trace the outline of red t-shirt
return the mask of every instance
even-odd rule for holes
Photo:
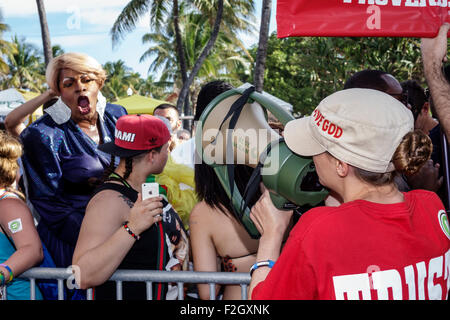
[[[337,207],[320,207],[312,209],[303,215],[291,232],[279,258],[265,280],[255,288],[252,295],[252,299],[430,299],[447,299],[450,281],[450,235],[448,219],[442,202],[434,193],[421,190],[416,190],[404,194],[405,202],[393,204],[378,204],[362,200],[353,201]]]

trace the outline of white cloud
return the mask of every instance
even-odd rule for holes
[[[52,43],[58,44],[64,48],[70,49],[73,48],[92,45],[97,44],[101,42],[110,42],[109,34],[82,34],[80,35],[74,35],[60,36],[52,37]]]
[[[45,9],[47,14],[62,14],[67,16],[67,24],[69,29],[80,29],[86,23],[96,27],[95,30],[109,30],[129,0],[82,0],[72,1],[50,0],[44,0]],[[37,16],[37,8],[34,0],[1,0],[0,5],[4,18],[22,17],[31,16]],[[144,15],[136,25],[136,29],[148,29],[149,23],[149,15]]]
[[[44,0],[45,9],[47,13],[66,13],[71,8],[79,8],[83,11],[88,10],[106,10],[111,8],[115,8],[121,10],[130,0],[79,0],[75,1],[71,0]],[[36,2],[31,0],[2,0],[0,6],[5,17],[21,17],[29,15],[37,14]]]
[[[119,15],[120,15],[122,8],[113,8],[107,9],[109,8],[95,9],[89,10],[85,8],[81,8],[80,15],[82,22],[86,22],[93,25],[98,25],[111,27],[116,20]],[[148,28],[149,24],[149,20],[148,15],[144,15],[136,25],[137,28]]]
[[[76,51],[84,50],[81,48],[89,47],[93,47],[101,43],[107,43],[108,46],[110,46],[110,42],[109,35],[105,33],[106,34],[87,34],[73,35],[59,36],[55,36],[51,38],[52,45],[60,45],[64,50],[69,51],[73,50]],[[28,43],[32,43],[38,47],[42,46],[42,37],[28,37],[26,39]]]

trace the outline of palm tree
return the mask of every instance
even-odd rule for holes
[[[219,33],[220,27],[222,21],[224,0],[218,0],[217,11],[215,20],[212,32],[207,44],[203,49],[200,55],[197,59],[189,76],[186,82],[184,82],[177,101],[177,107],[180,111],[182,106],[186,101],[188,95],[190,86],[193,82],[204,61],[211,51],[213,47]],[[185,115],[190,115],[190,108],[185,106]]]
[[[4,58],[5,57],[9,56],[17,52],[15,45],[12,43],[2,39],[2,36],[5,31],[9,31],[9,26],[6,24],[2,23],[2,15],[0,10],[0,77],[9,73],[9,68],[7,62]]]
[[[10,71],[5,80],[4,86],[12,87],[40,92],[44,89],[45,78],[43,75],[43,66],[41,54],[39,53],[38,49],[31,44],[26,43],[24,39],[20,39],[15,35],[12,42],[18,50],[15,53],[8,55],[7,60],[8,66]]]
[[[234,81],[237,77],[236,69],[247,69],[251,66],[251,61],[235,42],[234,37],[220,31],[214,48],[201,66],[197,75],[197,82],[203,82],[213,79],[219,78]],[[141,57],[140,62],[154,58],[150,66],[148,72],[151,74],[161,72],[161,81],[175,81],[177,87],[183,86],[178,76],[177,61],[173,54],[173,48],[175,44],[174,34],[172,24],[168,24],[166,29],[162,29],[159,33],[148,33],[143,36],[143,44],[150,43],[151,45]],[[211,27],[209,23],[209,17],[197,12],[192,12],[182,16],[180,22],[180,27],[184,30],[182,42],[185,48],[187,67],[191,70],[202,50],[208,42],[211,32]]]
[[[269,32],[270,19],[272,2],[271,0],[263,0],[262,7],[262,11],[260,31],[258,48],[254,74],[254,82],[255,88],[257,92],[263,92],[264,75],[267,51]]]
[[[59,45],[55,45],[53,46],[52,47],[52,56],[55,57],[56,57],[60,55],[65,53],[64,49]]]
[[[134,29],[136,23],[141,16],[150,10],[151,17],[150,21],[152,33],[159,33],[161,29],[169,24],[173,24],[173,34],[175,38],[174,44],[169,52],[173,52],[174,47],[176,50],[176,63],[178,66],[178,73],[181,77],[182,84],[187,88],[182,88],[177,106],[180,112],[184,103],[185,115],[190,113],[187,96],[190,84],[196,76],[208,54],[210,54],[214,45],[219,30],[223,27],[225,31],[237,39],[236,35],[241,31],[246,31],[251,28],[248,22],[252,20],[254,8],[254,0],[217,0],[169,1],[132,0],[124,9],[112,28],[111,33],[113,37],[113,43],[118,41],[125,33]],[[204,16],[209,17],[208,21],[211,29],[211,41],[203,47],[204,50],[199,54],[197,63],[192,66],[189,78],[185,77],[187,68],[186,49],[183,45],[182,40],[183,36],[186,32],[182,30],[181,21],[184,11],[187,14],[192,11],[201,12]],[[236,43],[240,43],[241,48],[245,49],[241,42],[236,39]],[[244,17],[250,17],[247,21]],[[217,28],[213,27],[217,24]]]
[[[230,1],[224,1],[223,18],[220,32],[226,34],[228,38],[232,39],[233,42],[240,47],[251,61],[252,57],[238,37],[238,33],[248,33],[256,31],[254,11],[255,11],[255,0],[232,0]],[[214,22],[214,18],[217,10],[216,1],[214,0],[195,0],[194,3],[201,14],[208,18],[209,25],[213,28]]]
[[[178,61],[180,68],[180,72],[183,83],[187,80],[187,71],[184,50],[181,40],[181,34],[179,24],[179,5],[178,0],[131,0],[125,7],[115,22],[110,32],[112,37],[113,45],[116,45],[119,41],[128,32],[134,30],[136,24],[142,16],[150,11],[150,27],[157,32],[159,32],[166,22],[169,12],[172,12],[172,22],[174,27],[176,40],[176,49]]]
[[[102,91],[106,98],[112,100],[110,101],[115,101],[127,95],[128,88],[132,88],[133,92],[137,92],[136,86],[138,88],[140,81],[140,77],[139,73],[132,72],[132,69],[125,65],[125,61],[119,60],[115,62],[107,62],[103,67],[107,74],[107,79],[103,88]]]
[[[165,100],[168,94],[168,90],[173,86],[173,82],[156,81],[152,75],[149,75],[145,80],[141,78],[138,87],[137,87],[139,94],[156,99]]]
[[[40,21],[41,28],[41,32],[43,44],[43,49],[45,61],[45,66],[47,66],[53,56],[52,53],[52,48],[51,44],[49,31],[47,21],[45,7],[43,1],[44,0],[36,0]]]

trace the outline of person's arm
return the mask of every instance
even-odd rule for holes
[[[189,219],[190,233],[190,239],[192,251],[194,271],[207,272],[217,272],[217,254],[213,240],[209,231],[211,226],[205,219],[205,215],[209,215],[207,205],[203,203],[198,203],[191,212]],[[205,300],[210,300],[209,286],[208,284],[197,284],[200,299]],[[220,288],[220,286],[216,286],[216,296]]]
[[[272,203],[269,192],[264,188],[262,188],[262,196],[252,208],[250,215],[251,218],[261,235],[256,261],[259,262],[269,260],[276,261],[280,254],[282,242],[286,231],[290,223],[293,211],[286,211],[277,209]],[[271,269],[267,267],[260,267],[253,272],[249,288],[249,297],[252,298],[253,289],[261,282],[265,280]]]
[[[421,41],[421,48],[424,72],[426,80],[430,90],[436,114],[436,115],[447,138],[450,142],[450,83],[447,81],[443,72],[443,61],[446,61],[447,49],[447,34],[450,28],[450,24],[446,23],[441,26],[438,35],[434,38],[423,38]]]
[[[406,177],[409,187],[413,190],[418,189],[422,189],[431,191],[436,192],[439,190],[443,183],[443,176],[439,176],[439,170],[440,164],[438,163],[434,164],[433,160],[429,159],[420,169],[418,172],[411,176]]]
[[[115,271],[133,245],[136,240],[126,231],[122,224],[127,216],[126,212],[129,211],[128,221],[128,226],[133,233],[139,235],[153,224],[157,222],[161,221],[162,205],[160,197],[151,198],[141,202],[140,194],[132,209],[127,205],[117,192],[111,191],[105,191],[96,195],[88,205],[85,217],[82,224],[77,244],[74,252],[73,259],[74,270],[79,271],[79,275],[75,275],[78,285],[82,290],[99,285],[105,282]]]
[[[29,115],[33,113],[36,109],[51,99],[56,97],[56,93],[50,89],[38,96],[28,101],[16,108],[9,112],[4,121],[7,131],[14,136],[18,137],[25,128],[24,122]]]
[[[53,229],[55,225],[57,231],[61,225],[61,221],[70,214],[68,212],[81,212],[81,209],[75,207],[67,201],[64,195],[62,177],[63,173],[60,154],[70,154],[71,150],[68,148],[66,139],[63,132],[55,127],[50,127],[42,124],[37,126],[29,126],[21,133],[20,138],[23,145],[24,154],[21,159],[23,168],[23,173],[26,178],[26,190],[27,200],[31,202],[34,208],[42,219],[46,221],[48,228]],[[75,246],[76,238],[73,240],[64,239]]]
[[[31,213],[25,203],[21,199],[7,198],[0,201],[0,223],[7,234],[12,240],[17,250],[5,261],[0,261],[0,263],[8,265],[11,269],[15,278],[25,271],[33,267],[42,261],[43,257],[42,245],[33,220]],[[9,279],[9,271],[1,265],[0,270],[4,273],[6,278]]]

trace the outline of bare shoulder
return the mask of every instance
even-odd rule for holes
[[[224,212],[215,207],[211,207],[203,201],[201,201],[195,205],[190,214],[189,225],[192,232],[195,232],[195,230],[199,230],[203,233],[209,233],[213,236],[217,233],[227,232],[225,231],[233,227],[233,222],[231,218]]]
[[[196,224],[204,222],[211,221],[211,220],[214,215],[214,211],[215,209],[210,207],[207,203],[203,201],[199,201],[194,207],[191,211],[189,218],[189,225],[191,226],[192,223]]]
[[[116,191],[110,190],[103,190],[92,197],[87,206],[84,219],[81,226],[76,248],[74,254],[74,262],[87,251],[106,241],[121,225],[128,217],[130,209],[128,205],[118,196],[122,195]]]
[[[134,204],[131,200],[122,194],[114,190],[103,190],[98,193],[89,201],[88,206],[103,207],[114,207],[118,205],[124,205],[128,207],[128,208],[132,208]]]
[[[86,209],[86,214],[85,218],[89,219],[93,216],[100,218],[107,218],[113,221],[117,219],[123,220],[123,218],[127,216],[129,211],[132,206],[132,201],[125,197],[120,193],[116,191],[112,190],[103,190],[95,195],[89,202]]]
[[[0,222],[5,222],[2,220],[10,220],[16,218],[27,218],[31,217],[31,213],[28,207],[24,201],[18,198],[14,198],[10,197],[12,198],[7,198],[0,201]]]

